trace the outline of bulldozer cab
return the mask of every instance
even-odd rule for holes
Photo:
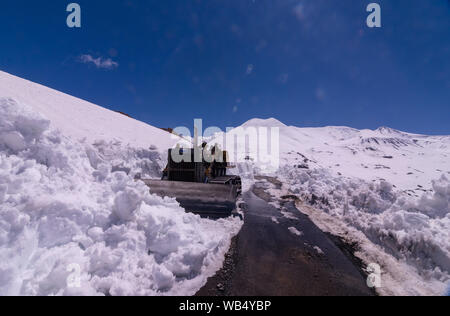
[[[222,151],[216,144],[210,151],[206,150],[206,146],[202,146],[202,148],[179,148],[169,149],[168,154],[168,164],[165,170],[165,175],[168,181],[174,181],[204,183],[210,178],[214,179],[218,177],[226,176],[228,164],[228,156],[226,151]]]
[[[178,147],[168,150],[168,163],[164,173],[162,181],[150,179],[143,180],[150,188],[151,192],[163,197],[174,197],[186,211],[195,213],[202,216],[215,218],[220,217],[227,217],[233,214],[236,210],[236,199],[242,192],[241,179],[239,176],[227,175],[228,161],[228,155],[217,146],[206,151],[206,146],[195,147],[193,148],[182,148]]]

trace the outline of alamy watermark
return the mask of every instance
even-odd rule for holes
[[[367,286],[370,288],[379,288],[382,286],[381,281],[381,277],[382,273],[380,265],[379,265],[375,263],[370,263],[366,269],[366,270],[369,274],[367,280]]]
[[[369,12],[370,13],[366,20],[366,23],[369,28],[381,28],[382,24],[381,23],[381,6],[377,3],[370,3],[367,7],[367,12]]]
[[[265,171],[277,171],[280,165],[280,132],[279,127],[257,126],[243,126],[236,128],[228,127],[224,133],[219,127],[213,127],[203,128],[203,121],[197,118],[194,122],[194,135],[191,135],[190,129],[186,127],[178,127],[173,130],[173,134],[180,136],[185,140],[178,143],[179,149],[193,147],[195,150],[193,159],[190,151],[180,150],[172,150],[172,159],[176,162],[186,161],[187,162],[200,162],[205,161],[210,162],[214,161],[221,162],[225,158],[223,154],[225,151],[227,161],[231,163],[249,163],[256,164]]]
[[[71,3],[66,7],[66,11],[70,14],[67,16],[66,23],[69,28],[81,28],[81,6],[77,3]]]
[[[66,8],[66,12],[69,12],[69,15],[67,16],[66,23],[69,28],[81,28],[81,6],[77,3],[69,3]],[[376,3],[371,3],[367,6],[366,10],[369,14],[366,20],[366,23],[369,28],[381,28],[382,24],[381,23],[381,8],[380,4]],[[253,65],[249,65],[247,72],[252,72],[253,68]]]
[[[67,272],[70,274],[67,276],[66,283],[68,288],[81,288],[81,267],[80,265],[76,263],[72,263],[67,266]]]

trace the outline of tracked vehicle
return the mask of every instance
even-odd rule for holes
[[[205,144],[201,147],[197,147],[186,149],[181,148],[169,149],[168,154],[168,163],[163,176],[162,180],[143,180],[149,187],[151,192],[162,197],[174,197],[186,211],[201,215],[203,217],[217,218],[230,216],[234,214],[236,210],[236,202],[242,190],[241,177],[234,175],[227,175],[227,171],[231,166],[229,165],[227,152],[213,149],[210,154],[206,154]]]

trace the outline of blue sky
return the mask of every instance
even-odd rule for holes
[[[82,9],[82,29],[69,29],[65,23],[67,15],[65,8],[70,1],[37,1],[3,1],[0,5],[0,69],[112,109],[125,112],[136,118],[160,127],[193,126],[193,118],[203,118],[205,126],[236,126],[253,117],[275,117],[289,125],[306,126],[343,125],[359,128],[374,128],[388,126],[406,131],[433,134],[450,134],[450,0],[390,0],[378,1],[382,8],[382,29],[369,29],[366,25],[366,7],[372,0],[177,0],[78,1]]]

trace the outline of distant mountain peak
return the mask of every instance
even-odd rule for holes
[[[249,126],[256,127],[286,127],[287,125],[274,118],[263,119],[259,118],[255,118],[248,121],[241,126],[246,127],[251,127]]]
[[[383,126],[376,129],[376,132],[378,132],[382,134],[404,134],[403,132],[396,130],[386,126]]]

